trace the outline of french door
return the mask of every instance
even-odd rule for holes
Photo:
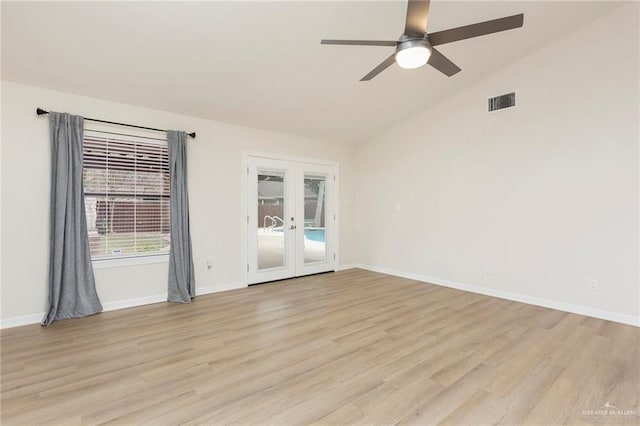
[[[306,275],[334,270],[336,255],[336,166],[330,165],[248,156],[248,284],[252,284]]]

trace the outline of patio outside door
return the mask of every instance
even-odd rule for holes
[[[248,161],[248,283],[253,284],[334,270],[336,231],[335,199],[336,175],[336,166],[249,156]]]

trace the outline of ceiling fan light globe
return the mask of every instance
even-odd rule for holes
[[[401,68],[410,69],[418,68],[424,66],[428,61],[431,54],[431,49],[426,46],[414,46],[397,51],[395,58],[397,63]]]

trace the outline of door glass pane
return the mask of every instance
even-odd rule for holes
[[[305,174],[304,179],[304,264],[309,263],[322,262],[326,261],[325,213],[325,197],[326,177],[314,175]]]
[[[281,171],[258,169],[257,177],[258,181],[258,251],[258,269],[266,269],[286,266],[285,245],[285,234],[283,226],[285,195],[285,173]]]

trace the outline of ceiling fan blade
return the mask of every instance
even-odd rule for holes
[[[511,16],[469,25],[441,31],[427,35],[431,45],[434,46],[494,33],[511,29],[522,27],[523,23],[523,14],[520,14]]]
[[[434,48],[432,48],[430,57],[427,63],[449,77],[450,77],[462,70],[447,58],[444,55]]]
[[[361,81],[368,81],[372,79],[380,73],[386,69],[395,62],[395,53],[394,53],[386,59],[360,80]]]
[[[398,42],[396,41],[385,41],[363,40],[325,40],[321,40],[321,44],[332,45],[349,45],[372,46],[396,46]]]
[[[404,34],[411,37],[423,37],[426,31],[430,0],[408,0],[405,28]]]

